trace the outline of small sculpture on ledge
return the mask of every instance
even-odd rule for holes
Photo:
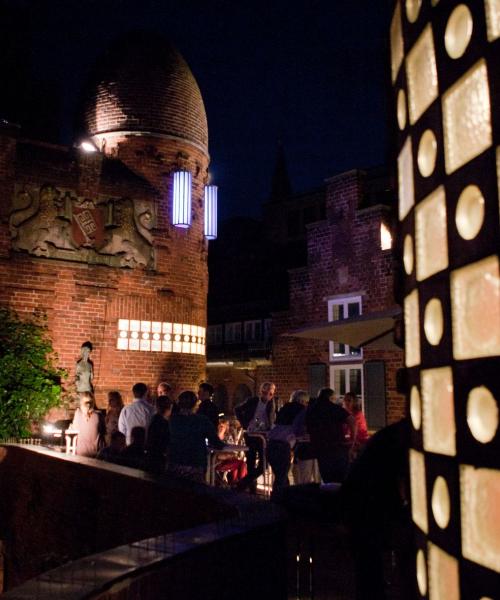
[[[93,363],[90,357],[93,347],[91,341],[87,341],[82,344],[80,354],[81,352],[81,356],[77,361],[75,379],[76,390],[78,393],[87,392],[94,393],[93,380]]]

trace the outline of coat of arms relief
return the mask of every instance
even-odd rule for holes
[[[55,187],[49,184],[39,187],[16,186],[9,222],[13,249],[27,252],[35,256],[131,268],[140,266],[150,268],[154,266],[154,254],[152,232],[155,222],[155,207],[152,201],[123,198],[90,199],[77,196],[73,191]]]

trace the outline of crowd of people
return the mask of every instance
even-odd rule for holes
[[[200,482],[204,481],[207,469],[208,448],[216,454],[215,470],[218,480],[239,490],[255,492],[258,478],[269,463],[274,476],[273,495],[288,486],[291,473],[295,484],[309,483],[320,479],[325,483],[344,481],[354,457],[360,452],[368,438],[366,421],[356,394],[348,393],[339,402],[333,389],[323,388],[315,399],[303,390],[294,390],[288,402],[278,409],[275,396],[276,386],[271,382],[263,382],[258,396],[251,397],[235,408],[235,419],[220,414],[213,400],[213,387],[208,383],[200,384],[197,394],[188,390],[181,392],[175,402],[170,384],[163,382],[158,385],[155,402],[151,401],[148,385],[139,382],[132,387],[133,402],[125,406],[119,392],[111,391],[108,395],[108,405],[105,415],[95,407],[91,392],[80,392],[80,405],[76,410],[70,429],[77,431],[76,453],[81,456],[96,457],[105,461],[141,469],[159,475],[168,471],[174,475]],[[245,455],[233,444],[245,445]]]

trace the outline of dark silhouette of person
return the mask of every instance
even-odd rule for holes
[[[410,427],[408,419],[403,419],[398,422],[388,426],[375,433],[351,467],[348,476],[342,485],[337,498],[344,521],[351,533],[356,575],[356,600],[382,600],[386,599],[384,572],[384,550],[390,547],[394,549],[401,577],[401,584],[410,586],[414,580],[411,573],[414,555],[412,537],[412,529],[405,484],[408,479],[408,452],[410,444]],[[414,596],[411,588],[400,595],[403,599]]]
[[[314,454],[317,458],[321,477],[324,483],[342,482],[348,474],[349,460],[355,437],[355,431],[354,418],[341,406],[335,403],[335,391],[329,388],[322,388],[317,399],[306,414],[306,427],[310,437],[310,441]],[[350,441],[346,440],[345,433],[346,425],[351,432]]]

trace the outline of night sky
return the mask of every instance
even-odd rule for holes
[[[0,101],[0,117],[23,122],[25,132],[66,144],[73,144],[73,123],[79,92],[94,61],[117,36],[133,29],[150,29],[161,32],[174,43],[189,64],[200,87],[207,111],[213,183],[219,185],[220,216],[246,215],[259,216],[261,203],[268,197],[279,139],[284,145],[293,191],[302,191],[319,186],[325,178],[350,168],[375,166],[386,162],[387,115],[389,3],[372,0],[209,1],[129,0],[0,0],[0,66],[8,81]]]

